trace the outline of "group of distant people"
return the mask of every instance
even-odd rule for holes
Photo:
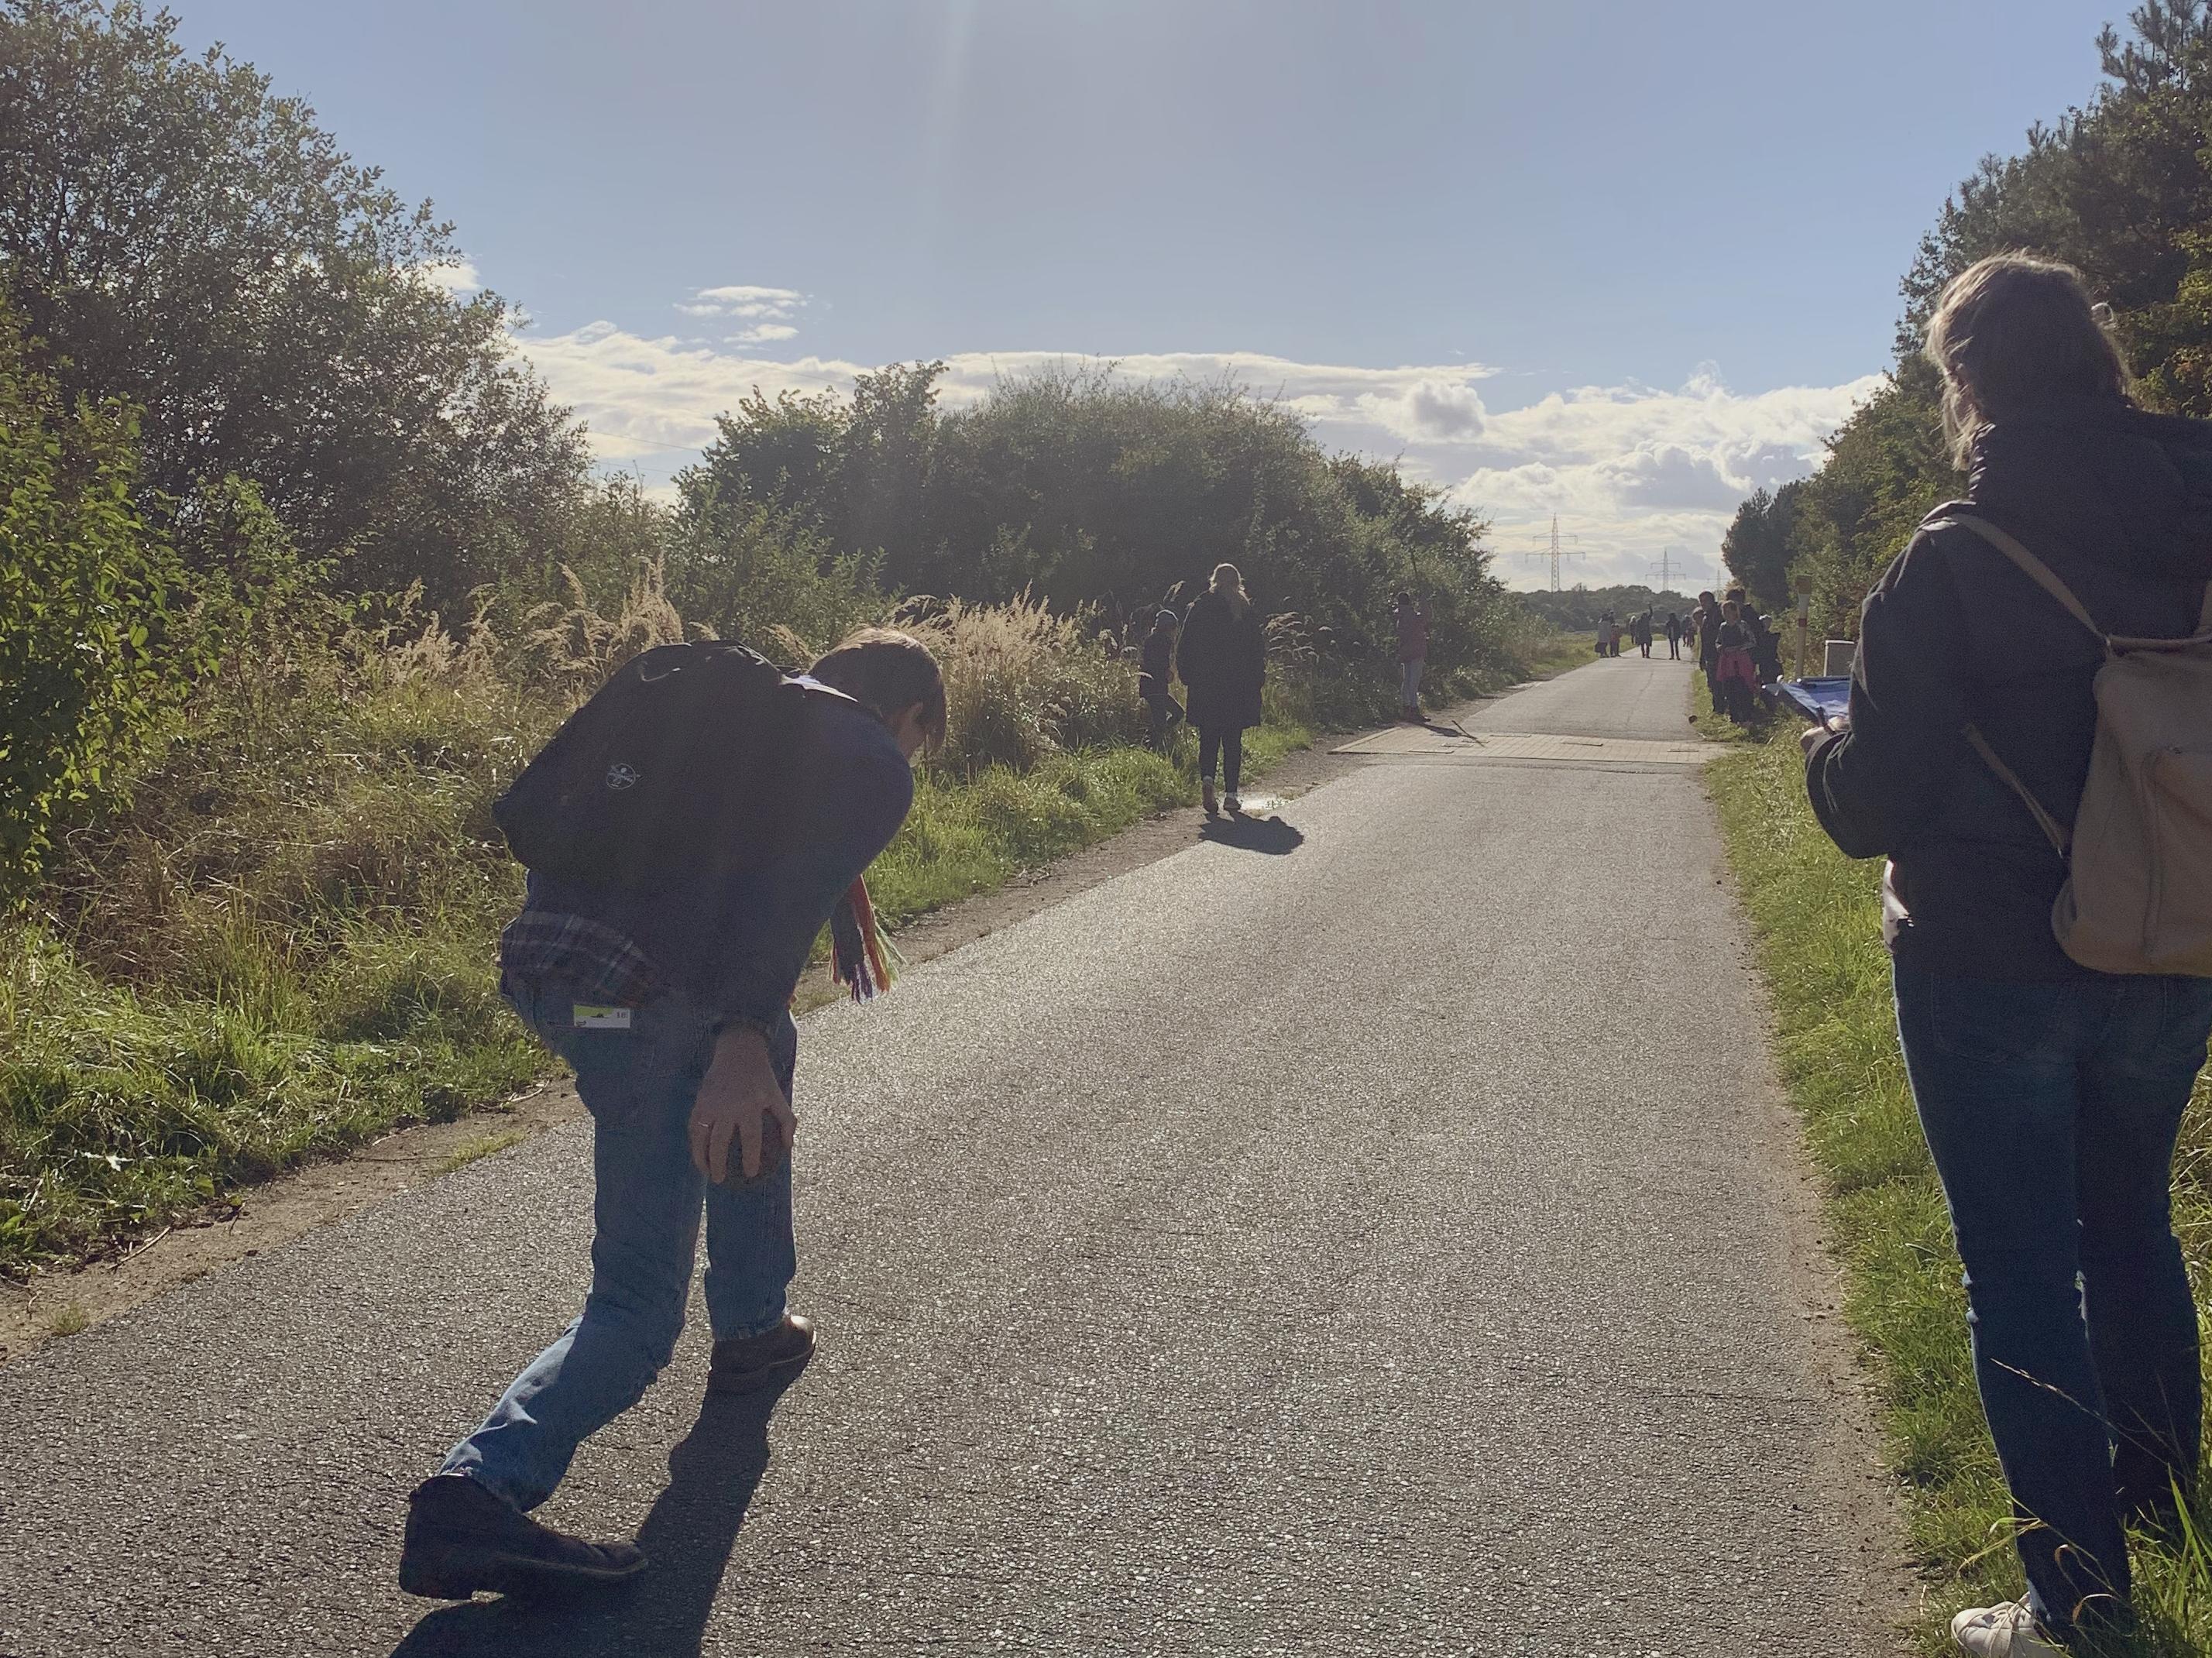
[[[1761,716],[1759,687],[1781,677],[1780,646],[1769,618],[1760,614],[1750,602],[1744,588],[1732,586],[1720,599],[1710,590],[1700,592],[1697,606],[1684,622],[1669,616],[1669,644],[1677,639],[1693,640],[1715,709],[1739,725],[1750,726]]]
[[[1656,620],[1656,608],[1648,608],[1643,612],[1632,615],[1625,625],[1618,622],[1611,610],[1601,613],[1596,639],[1596,653],[1601,657],[1619,658],[1624,637],[1648,659],[1662,628]],[[1678,615],[1671,612],[1663,624],[1663,635],[1678,657],[1682,623]]]
[[[1671,610],[1662,623],[1656,621],[1656,606],[1632,615],[1624,627],[1609,610],[1601,614],[1596,635],[1596,654],[1605,658],[1619,658],[1624,638],[1649,659],[1657,638],[1664,637],[1671,659],[1680,659],[1684,643],[1692,643],[1706,677],[1715,708],[1739,724],[1750,725],[1759,716],[1759,686],[1781,677],[1779,645],[1768,618],[1760,615],[1750,603],[1743,587],[1730,587],[1723,599],[1709,591],[1699,592],[1698,605],[1686,618]]]

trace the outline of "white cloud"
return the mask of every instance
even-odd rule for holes
[[[1717,578],[1719,543],[1738,503],[1753,491],[1808,475],[1819,465],[1827,437],[1881,382],[1877,375],[1830,387],[1786,387],[1753,395],[1733,392],[1708,363],[1674,392],[1638,386],[1581,388],[1548,395],[1524,408],[1491,414],[1470,458],[1478,463],[1451,486],[1452,498],[1491,519],[1493,546],[1504,554],[1540,552],[1553,513],[1585,557],[1568,580],[1643,580],[1663,551],[1687,556],[1694,579],[1709,584]],[[1537,559],[1520,568],[1521,585],[1534,585],[1549,574]]]
[[[457,296],[476,292],[483,287],[478,271],[473,263],[465,259],[422,267],[417,273],[420,278],[432,286]]]
[[[727,319],[755,322],[755,325],[726,337],[731,344],[757,344],[793,338],[799,331],[791,319],[809,303],[809,296],[796,289],[749,285],[728,285],[697,290],[691,301],[678,302],[675,307],[680,313],[692,317]]]
[[[701,301],[728,305],[795,306],[805,303],[806,296],[797,290],[769,287],[738,285],[720,287],[699,290],[696,297]]]
[[[1128,379],[1236,382],[1306,418],[1323,445],[1392,458],[1490,520],[1500,575],[1519,586],[1545,580],[1543,564],[1511,556],[1537,549],[1554,513],[1584,556],[1568,580],[1641,580],[1662,553],[1692,564],[1692,580],[1712,582],[1721,535],[1742,496],[1811,471],[1829,434],[1880,382],[1874,375],[1838,386],[1786,387],[1750,395],[1730,391],[1712,364],[1699,365],[1678,391],[1631,385],[1555,391],[1519,408],[1493,410],[1476,389],[1498,371],[1468,364],[1374,367],[1322,364],[1244,352],[1169,352],[1101,359],[1055,351],[969,352],[949,357],[939,400],[950,409],[978,402],[1002,379],[1057,367],[1113,367]],[[714,418],[751,392],[842,391],[874,365],[808,355],[778,360],[750,349],[793,339],[805,296],[792,289],[702,289],[685,312],[761,319],[716,344],[672,336],[642,337],[603,321],[562,336],[518,338],[518,347],[588,423],[600,459],[665,477],[714,437]]]

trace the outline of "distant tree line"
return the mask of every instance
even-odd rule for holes
[[[2029,132],[2021,154],[1985,159],[1947,203],[1905,279],[1895,361],[1883,386],[1833,436],[1823,466],[1809,479],[1755,495],[1740,507],[1723,546],[1724,562],[1765,606],[1783,606],[1794,588],[1810,592],[1816,623],[1838,635],[1855,632],[1858,603],[1928,511],[1964,487],[1942,446],[1936,374],[1918,356],[1925,325],[1945,284],[1975,261],[1997,252],[2026,251],[2067,261],[2083,270],[2096,296],[2112,305],[2146,405],[2166,412],[2212,417],[2212,10],[2204,0],[2149,0],[2132,11],[2126,37],[2108,27],[2096,40],[2104,80],[2085,106]]]
[[[1669,611],[1686,615],[1694,607],[1695,598],[1673,590],[1654,590],[1646,586],[1631,584],[1599,587],[1580,585],[1559,592],[1528,592],[1516,595],[1524,606],[1558,632],[1578,632],[1594,629],[1601,616],[1608,612],[1620,620],[1650,609],[1662,622]]]

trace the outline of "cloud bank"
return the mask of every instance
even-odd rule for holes
[[[1324,445],[1392,459],[1489,520],[1499,575],[1516,586],[1540,586],[1547,574],[1537,553],[1554,513],[1583,556],[1567,580],[1644,580],[1663,553],[1695,583],[1714,580],[1720,539],[1738,502],[1754,489],[1807,475],[1818,462],[1826,439],[1881,381],[1873,375],[1840,386],[1735,392],[1712,365],[1700,365],[1675,389],[1627,385],[1558,389],[1514,406],[1492,407],[1483,394],[1500,371],[1469,363],[1382,368],[1314,363],[1235,351],[1134,354],[1109,360],[1133,379],[1232,380],[1301,415]],[[797,338],[810,296],[789,288],[735,285],[701,289],[676,309],[707,333],[643,335],[602,320],[560,336],[517,337],[518,349],[588,425],[599,459],[662,483],[714,437],[714,418],[750,392],[842,391],[873,365],[811,355],[770,357],[751,349]],[[954,409],[981,398],[1003,377],[1098,360],[1060,351],[966,352],[949,358],[939,401]]]

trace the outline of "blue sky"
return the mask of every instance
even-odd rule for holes
[[[1900,274],[1948,192],[1984,152],[2017,149],[2026,127],[2091,95],[2096,27],[2124,9],[2108,0],[1414,3],[1264,0],[381,0],[370,7],[273,0],[170,0],[192,45],[219,39],[312,103],[343,144],[457,222],[469,271],[529,313],[519,346],[590,422],[602,461],[662,482],[712,434],[711,416],[750,387],[841,386],[856,368],[898,359],[949,358],[948,401],[978,396],[997,373],[1079,355],[1114,358],[1133,374],[1231,374],[1299,407],[1328,445],[1395,456],[1490,517],[1501,555],[1529,547],[1554,511],[1583,552],[1585,580],[1639,579],[1663,550],[1708,576],[1732,502],[1751,486],[1800,474],[1888,355]],[[1541,566],[1504,557],[1500,573],[1534,586]]]

